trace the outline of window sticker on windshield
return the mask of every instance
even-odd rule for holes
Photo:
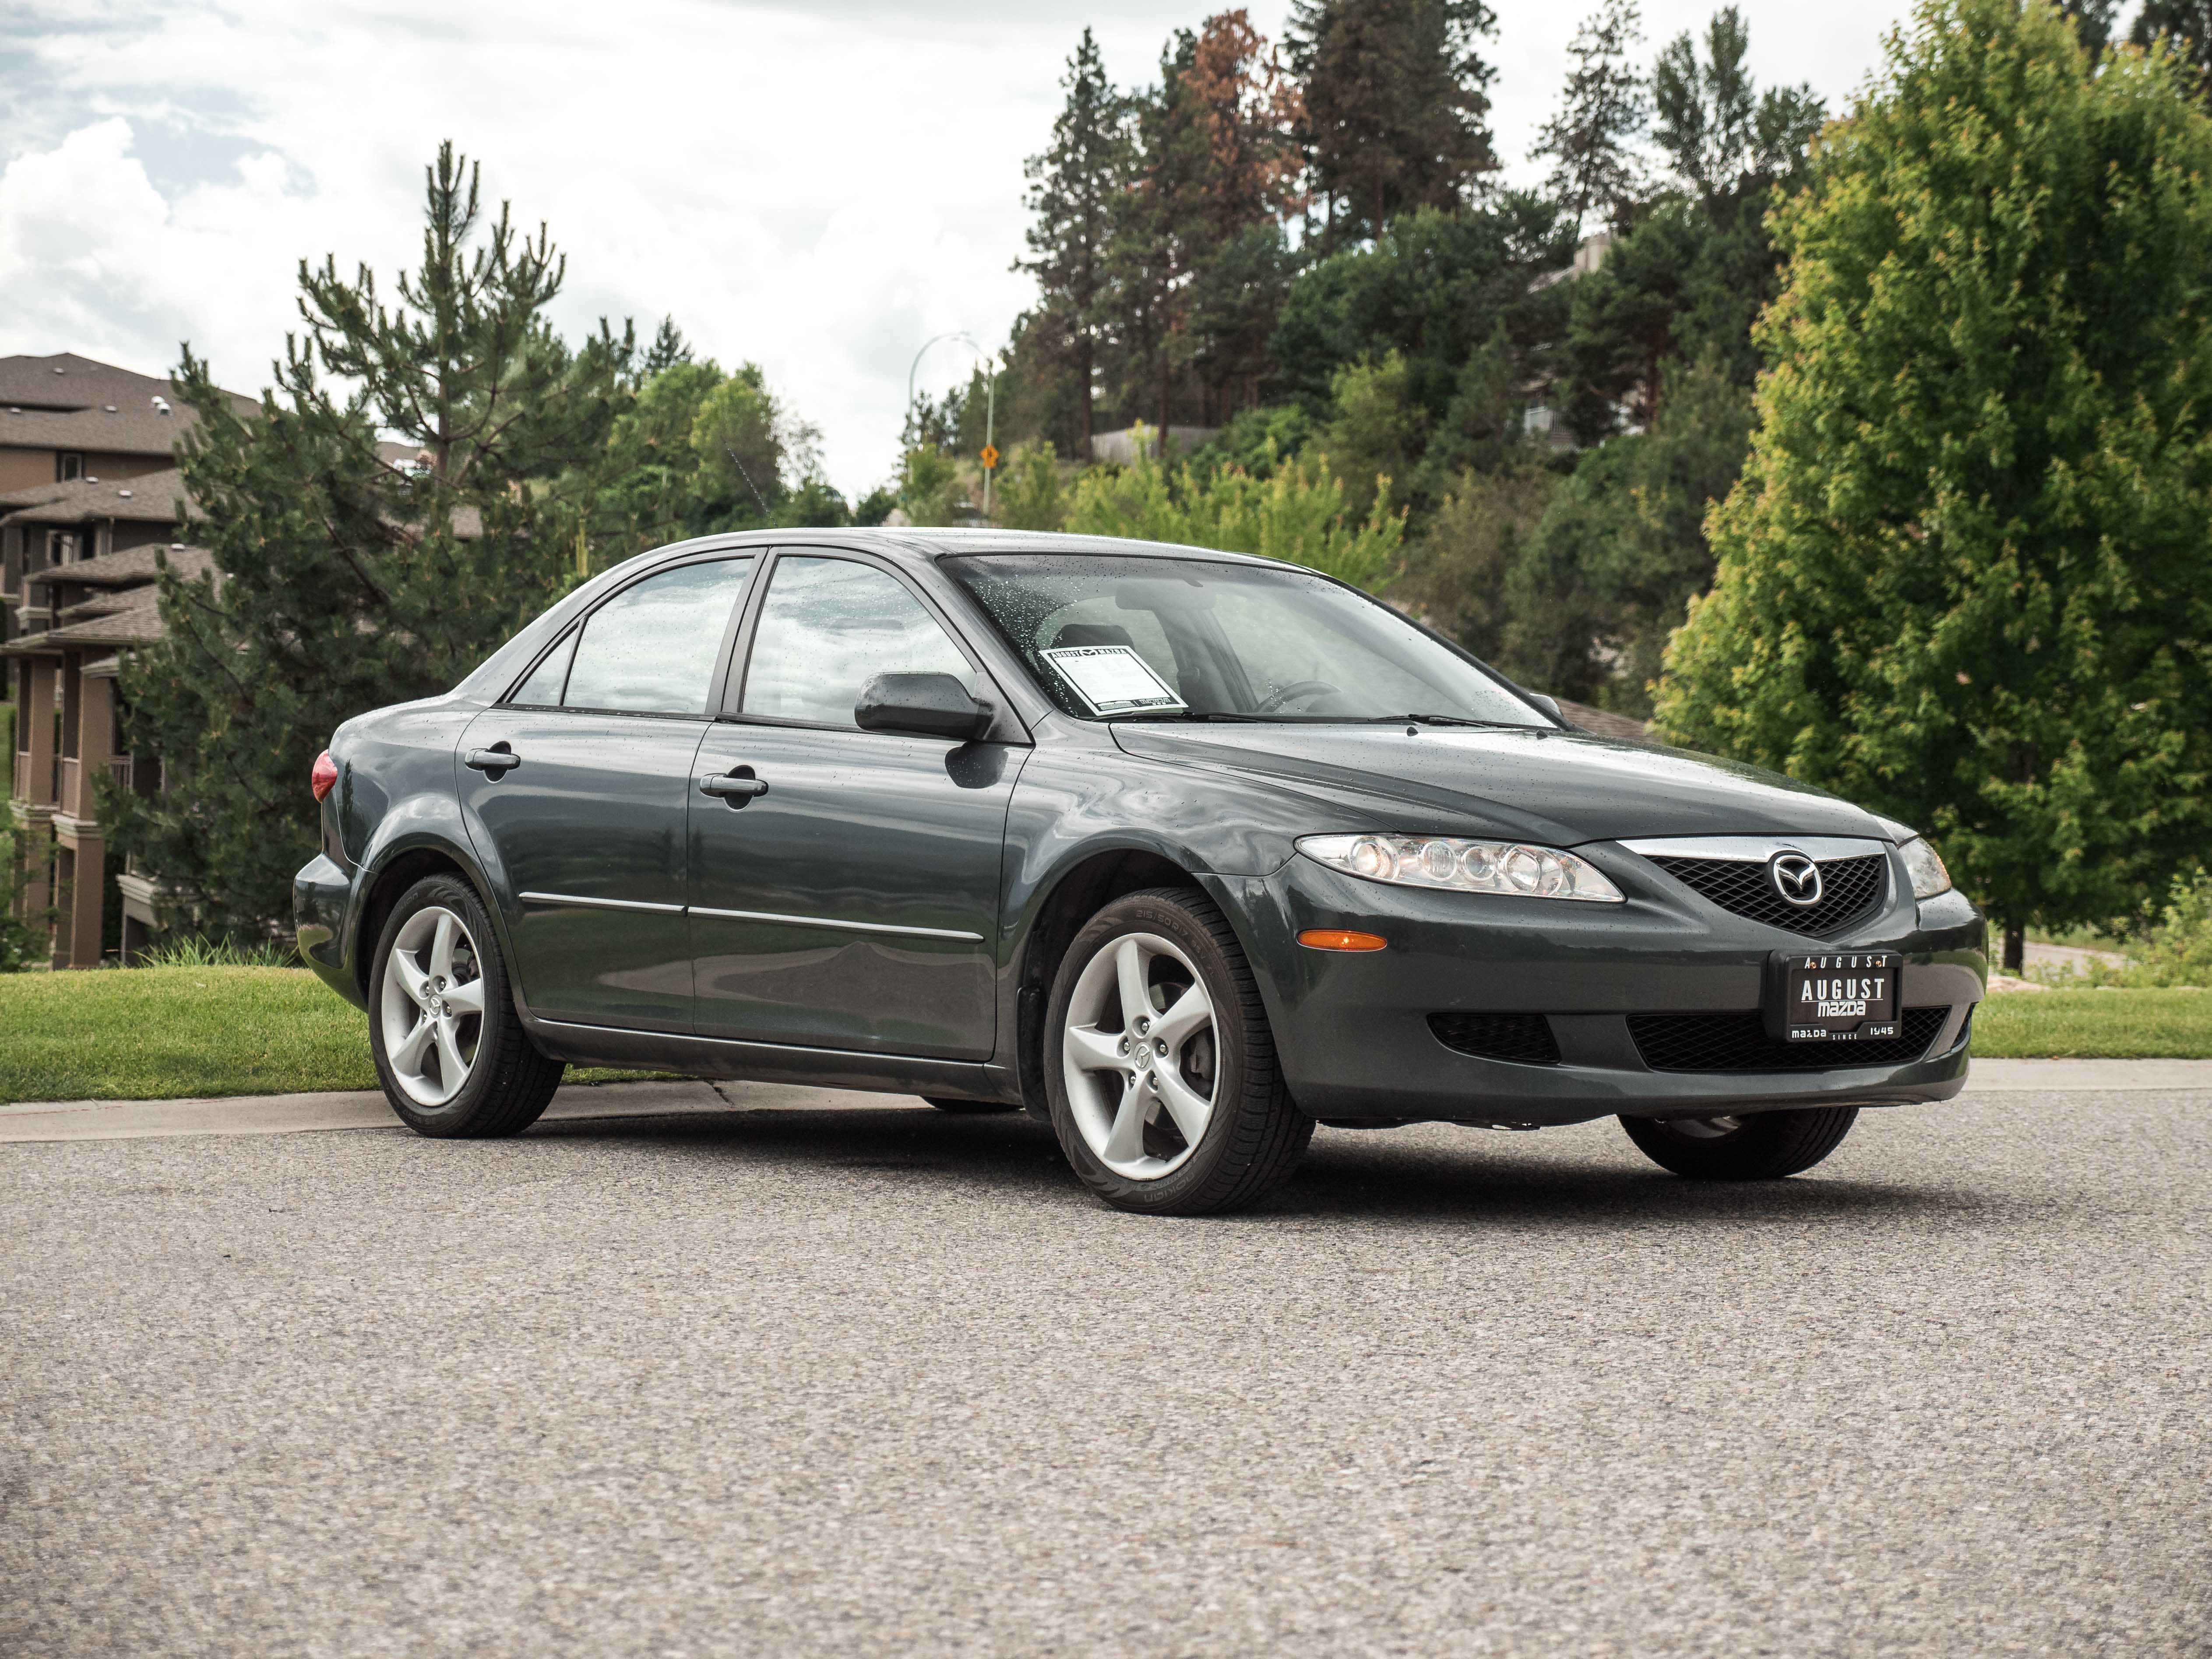
[[[1040,653],[1094,712],[1102,714],[1152,710],[1181,711],[1188,707],[1133,647],[1118,645],[1059,647]]]

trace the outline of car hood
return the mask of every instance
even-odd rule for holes
[[[1401,804],[1395,820],[1366,828],[1489,832],[1561,846],[1622,838],[1727,834],[1826,835],[1889,838],[1871,814],[1820,790],[1763,769],[1680,750],[1613,741],[1575,732],[1530,729],[1423,727],[1411,737],[1403,725],[1364,726],[1120,724],[1112,726],[1116,743],[1130,755],[1297,783],[1357,811],[1367,806],[1346,793]]]

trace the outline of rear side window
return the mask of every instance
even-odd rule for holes
[[[577,631],[572,629],[535,669],[510,700],[514,704],[540,707],[557,707],[561,702],[577,638]]]
[[[979,682],[968,659],[932,615],[900,581],[878,568],[847,559],[785,556],[778,562],[758,618],[744,689],[744,714],[825,726],[854,727],[854,708],[867,683],[879,674],[933,672],[952,675],[973,695]]]
[[[514,702],[586,709],[703,717],[718,654],[731,617],[751,572],[754,561],[745,558],[690,564],[659,573],[627,588],[594,611],[580,630],[547,657],[517,694]],[[565,681],[557,691],[552,681],[556,675]]]

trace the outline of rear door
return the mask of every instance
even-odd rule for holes
[[[701,1034],[751,1041],[930,1057],[983,1059],[993,1053],[1000,865],[1008,802],[1026,747],[859,730],[852,714],[861,690],[877,673],[951,672],[985,699],[997,695],[975,663],[923,599],[886,565],[854,556],[783,551],[757,600],[748,666],[732,678],[728,712],[702,743],[695,769],[700,779],[737,772],[767,786],[757,795],[690,795],[690,891]]]
[[[691,951],[685,924],[685,834],[690,774],[754,559],[725,556],[700,559],[653,573],[611,595],[545,653],[506,703],[479,715],[462,738],[459,775],[465,814],[487,864],[501,872],[521,994],[534,1013],[554,1020],[686,1032],[693,1023]]]

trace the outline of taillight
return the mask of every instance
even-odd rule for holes
[[[319,804],[326,798],[338,778],[337,767],[326,749],[319,754],[314,762],[311,775],[311,786],[315,800]]]

